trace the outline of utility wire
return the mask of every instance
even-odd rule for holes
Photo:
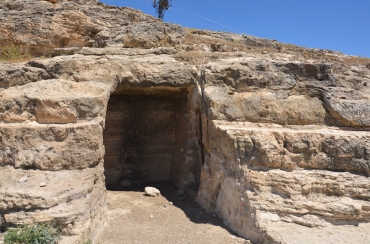
[[[193,15],[206,20],[219,25],[236,32],[243,32],[241,31],[236,29],[220,23],[206,17],[196,13],[181,6],[176,4],[176,6],[174,3],[173,5],[181,8],[185,10],[186,12],[183,11],[179,9],[176,10],[186,13],[187,12]]]
[[[199,22],[208,26],[210,26],[216,29],[215,26],[205,22],[199,20],[191,17],[188,15],[186,15],[182,13],[175,9],[171,9],[174,11],[178,14],[179,14],[185,17],[193,20]]]
[[[363,18],[361,19],[351,19],[341,16],[327,16],[327,12],[326,14],[325,12],[326,16],[319,16],[303,14],[298,14],[287,12],[275,11],[267,10],[256,10],[258,11],[253,10],[254,13],[258,12],[259,13],[272,15],[271,14],[277,15],[290,16],[296,17],[311,18],[319,19],[336,20],[347,21],[366,22],[370,22],[370,19]],[[245,12],[247,11],[251,11],[251,9],[243,8],[244,7],[239,8],[224,6],[220,6],[210,5],[210,6],[203,4],[193,4],[195,5],[202,6],[206,6],[207,8],[220,9],[229,9],[235,11],[241,11]]]
[[[227,5],[232,4],[237,5],[241,5],[268,7],[277,8],[292,9],[309,10],[318,11],[322,11],[329,12],[327,11],[346,13],[350,12],[355,13],[370,13],[370,9],[368,10],[349,9],[345,9],[325,8],[320,8],[314,7],[316,8],[308,7],[295,6],[277,5],[273,4],[273,5],[269,4],[257,3],[250,3],[247,1],[243,2],[239,2],[227,1]],[[187,0],[185,3],[197,4],[201,3],[202,4],[209,4],[213,5],[218,3],[221,4],[225,4],[225,1],[220,1],[214,0],[210,1],[206,0],[190,1]],[[182,0],[177,0],[180,1]]]
[[[253,12],[257,12],[262,14],[290,16],[304,18],[322,19],[331,20],[349,21],[354,22],[370,22],[370,19],[349,19],[345,17],[339,16],[341,17],[319,16],[310,15],[304,14],[297,14],[278,11],[262,10],[253,10]],[[185,8],[177,4],[172,4],[175,6],[185,9],[188,13],[183,12],[183,16],[185,14],[189,14],[193,16],[194,17],[209,21],[221,26],[226,27],[226,28],[234,31],[239,32],[241,32],[233,28],[212,20]],[[235,11],[251,11],[251,9],[243,8],[244,7],[239,8],[224,6],[216,6],[212,4],[210,5],[195,3],[191,5],[195,5],[206,6],[207,8],[220,9],[229,9]],[[135,0],[136,2],[140,2],[142,6],[147,5],[145,4],[149,1],[141,0]],[[121,2],[123,1],[112,0],[110,2]],[[132,1],[128,1],[126,0],[126,2],[128,2],[132,3]],[[176,10],[180,11],[183,11],[182,10],[178,9]]]
[[[346,13],[370,13],[370,8],[369,6],[369,10],[349,9],[324,8],[300,6],[282,5],[258,3],[251,3],[247,1],[243,2],[224,1],[214,0],[211,1],[207,0],[187,1],[175,0],[178,2],[182,2],[187,4],[196,5],[200,4],[205,5],[210,7],[216,4],[220,4],[235,5],[240,5],[248,7],[248,6],[263,7],[277,8],[290,9],[295,9],[307,11],[311,10],[314,11],[325,11],[325,13],[331,12]],[[124,1],[132,3],[132,0],[109,0],[109,2],[113,2],[120,3]],[[152,1],[150,0],[146,1],[141,1],[144,3],[148,3]],[[222,8],[225,6],[219,6],[218,7]]]
[[[178,8],[172,7],[171,9],[175,11],[176,13],[186,17],[190,19],[194,20],[207,25],[210,26],[215,27],[214,25],[205,23],[204,21],[198,20],[198,18],[202,19],[207,21],[218,25],[233,31],[236,32],[244,32],[223,24],[213,20],[194,12],[176,4],[172,4],[175,6],[180,7]],[[143,5],[147,6],[147,1],[143,0],[133,0],[137,2],[136,4],[143,6]],[[109,1],[112,2],[121,2],[123,1],[114,0]],[[130,1],[131,3],[133,2],[131,1]]]

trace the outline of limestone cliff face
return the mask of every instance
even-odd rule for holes
[[[368,207],[369,203],[369,145],[370,140],[368,116],[370,112],[368,80],[370,71],[364,66],[352,66],[343,74],[334,71],[336,64],[322,64],[307,62],[295,62],[254,56],[224,60],[207,64],[202,70],[203,112],[203,141],[205,157],[197,200],[201,205],[213,210],[227,222],[238,233],[259,243],[337,243],[354,242],[365,243],[369,240],[366,235],[369,219]],[[355,70],[362,70],[364,74],[361,86],[356,86],[348,76]],[[338,233],[335,237],[326,235],[332,231]]]
[[[65,243],[77,242],[83,238],[93,238],[104,223],[106,186],[118,185],[122,182],[149,182],[157,180],[170,180],[194,196],[202,206],[220,216],[234,231],[256,243],[369,243],[370,207],[369,177],[370,173],[370,61],[325,50],[306,49],[258,38],[224,33],[183,29],[179,26],[163,23],[134,9],[110,7],[94,1],[6,1],[0,3],[0,50],[12,42],[34,55],[50,55],[54,58],[38,58],[22,63],[0,62],[0,228],[4,229],[19,224],[55,220],[63,229]]]

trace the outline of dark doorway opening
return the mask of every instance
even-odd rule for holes
[[[104,163],[107,189],[114,189],[118,186],[131,186],[154,182],[171,181],[181,188],[186,186],[197,185],[200,166],[198,160],[199,156],[198,131],[192,127],[197,127],[197,117],[188,108],[187,92],[171,96],[155,95],[112,95],[109,101],[107,110],[104,135],[105,154]]]

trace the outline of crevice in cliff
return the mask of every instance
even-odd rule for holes
[[[197,114],[198,124],[198,145],[200,154],[201,158],[200,156],[201,161],[198,165],[198,170],[199,176],[198,174],[197,179],[199,179],[199,183],[198,186],[199,188],[200,180],[200,175],[201,169],[203,166],[205,162],[205,156],[204,151],[205,149],[203,143],[203,123],[202,116],[200,111],[199,110]]]

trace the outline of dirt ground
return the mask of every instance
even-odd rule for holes
[[[113,190],[108,191],[108,213],[107,222],[102,232],[93,243],[134,244],[183,244],[198,243],[205,244],[210,243],[214,244],[218,243],[223,244],[228,243],[239,244],[250,243],[244,239],[237,236],[229,230],[217,216],[212,213],[208,213],[203,209],[191,198],[185,193],[179,194],[178,189],[170,183],[150,184],[161,191],[161,196],[155,197],[151,197],[145,196],[143,191],[145,186],[137,186],[133,189],[126,190],[117,188]]]

